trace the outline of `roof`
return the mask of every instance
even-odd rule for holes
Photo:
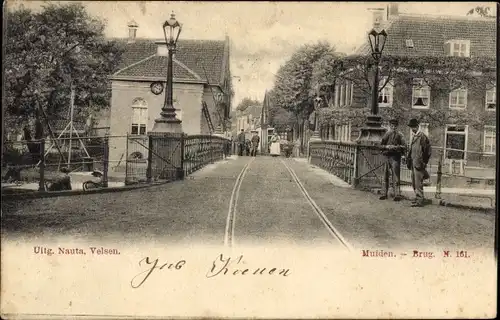
[[[210,84],[223,84],[225,68],[229,58],[228,53],[228,39],[224,40],[178,40],[173,67],[174,81],[186,80],[207,82],[207,77]],[[167,64],[168,60],[166,56],[156,56],[158,43],[165,40],[149,39],[137,39],[132,43],[127,43],[127,39],[121,39],[124,43],[125,48],[118,71],[113,76],[119,76],[137,78],[166,77]]]
[[[445,42],[449,40],[470,40],[470,53],[471,57],[487,56],[496,57],[496,19],[468,17],[419,15],[401,14],[386,22],[385,29],[388,34],[387,41],[384,48],[384,54],[396,56],[445,56]],[[356,54],[368,54],[371,52],[368,38],[365,43],[357,50]],[[407,48],[406,40],[413,40],[414,48]]]

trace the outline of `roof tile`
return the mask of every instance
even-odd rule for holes
[[[413,15],[400,15],[390,24],[386,30],[388,34],[387,41],[384,50],[384,54],[390,55],[417,56],[445,56],[445,42],[449,40],[470,40],[470,53],[471,57],[487,56],[496,56],[496,19],[469,19],[466,17],[453,18],[449,17],[417,16]],[[357,53],[360,54],[368,54],[370,51],[368,40],[360,48]],[[413,40],[414,48],[408,48],[405,41],[410,39]]]
[[[207,80],[212,84],[218,84],[222,82],[222,77],[224,65],[224,53],[226,42],[221,40],[179,40],[176,47],[175,59],[200,76],[203,80]],[[156,55],[157,49],[156,41],[163,41],[152,39],[138,39],[133,43],[127,43],[122,58],[117,75],[125,75],[142,77],[161,76],[166,76],[166,57],[159,56],[149,59],[146,58]],[[194,75],[178,64],[174,64],[174,77],[179,77],[183,79],[197,79]],[[124,70],[123,69],[137,62],[140,63]],[[142,62],[139,61],[147,59]]]

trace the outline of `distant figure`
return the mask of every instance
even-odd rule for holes
[[[419,130],[419,121],[416,119],[411,119],[408,125],[414,133],[407,158],[407,166],[411,171],[413,189],[415,190],[416,197],[411,206],[414,207],[422,207],[424,204],[424,198],[423,181],[429,177],[426,167],[431,155],[431,146],[428,137],[423,132]]]
[[[243,156],[243,151],[245,147],[245,134],[243,129],[240,130],[242,131],[238,134],[237,138],[238,144],[238,154],[239,156]]]
[[[254,132],[254,134],[251,140],[251,145],[252,143],[251,150],[251,156],[255,157],[257,153],[260,140],[260,138],[257,132]]]
[[[389,122],[390,126],[389,131],[382,137],[381,145],[386,147],[386,149],[383,153],[386,158],[384,177],[384,185],[383,194],[380,198],[380,200],[384,200],[388,198],[389,178],[390,173],[392,173],[392,184],[394,192],[394,201],[401,201],[400,186],[400,172],[401,158],[405,148],[406,144],[404,140],[403,134],[397,131],[398,121],[392,118]]]
[[[246,156],[249,156],[250,155],[251,147],[251,143],[250,139],[246,139],[245,146]]]
[[[24,140],[26,141],[28,150],[29,150],[31,157],[31,159],[33,163],[37,163],[41,158],[40,154],[41,146],[39,142],[33,142],[32,135],[31,137],[31,132],[28,126],[23,127]]]
[[[280,141],[281,139],[277,132],[274,132],[272,137],[271,138],[270,142],[271,142],[270,148],[270,152],[271,156],[275,157],[280,155],[281,153]]]

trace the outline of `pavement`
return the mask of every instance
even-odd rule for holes
[[[491,188],[460,188],[442,187],[440,198],[436,198],[436,186],[424,186],[424,195],[428,202],[435,205],[442,205],[483,210],[495,210],[496,206],[496,190]],[[307,159],[303,158],[294,158],[295,161],[307,165],[317,174],[323,176],[337,186],[345,188],[352,188],[350,185],[338,177],[314,165],[309,164]],[[404,197],[408,199],[413,199],[415,196],[412,186],[401,186],[401,192]],[[381,196],[381,188],[377,189],[372,189],[371,192]]]
[[[342,186],[340,182],[322,170],[303,162],[290,159],[266,157],[235,157],[210,165],[180,181],[148,188],[110,194],[87,194],[68,197],[14,201],[3,201],[2,206],[2,237],[56,239],[61,236],[87,240],[92,239],[119,241],[125,235],[129,240],[188,245],[195,243],[210,245],[224,245],[229,230],[234,230],[232,234],[234,245],[261,244],[270,247],[284,244],[343,247],[327,226],[331,224],[342,238],[353,248],[386,248],[406,246],[422,248],[428,246],[475,248],[493,248],[495,213],[430,205],[422,208],[411,208],[409,202],[380,201],[375,194]],[[315,205],[308,201],[297,181],[301,184]],[[228,217],[231,213],[233,226],[228,227]],[[324,217],[314,210],[314,206],[318,207]]]

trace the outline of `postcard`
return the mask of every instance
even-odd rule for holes
[[[497,3],[485,2],[304,2],[12,1],[4,5],[2,124],[1,315],[5,319],[200,318],[313,319],[406,318],[491,318],[497,316],[496,111]]]

